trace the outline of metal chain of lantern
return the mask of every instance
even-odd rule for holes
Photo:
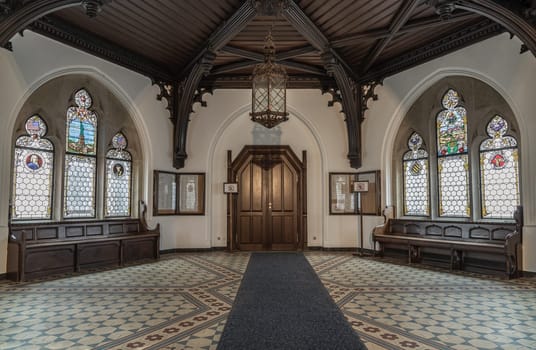
[[[272,128],[280,123],[288,120],[288,114],[286,111],[286,90],[287,74],[285,69],[281,66],[275,63],[275,45],[270,31],[265,39],[264,50],[264,62],[256,65],[253,72],[252,82],[252,105],[251,120],[260,124],[268,128]]]

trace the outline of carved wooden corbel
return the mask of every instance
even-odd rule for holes
[[[362,103],[361,102],[362,111],[361,113],[363,117],[365,112],[368,108],[367,104],[370,99],[374,101],[378,101],[378,96],[375,92],[375,88],[379,85],[383,85],[383,81],[370,81],[370,82],[362,84],[361,83]]]

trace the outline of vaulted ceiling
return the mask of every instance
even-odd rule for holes
[[[480,15],[462,10],[454,10],[441,18],[433,1],[415,0],[294,0],[298,6],[327,39],[331,48],[339,57],[348,73],[357,81],[381,80],[385,77],[502,32],[504,27]],[[83,6],[70,7],[54,12],[32,24],[31,29],[51,37],[128,67],[155,79],[174,80],[186,74],[192,63],[207,46],[209,37],[240,8],[245,0],[183,0],[179,1],[161,0],[115,0],[103,2],[102,10],[93,18],[88,17]],[[265,36],[272,29],[279,61],[285,65],[297,87],[328,78],[320,52],[299,30],[280,15],[265,15],[261,12],[217,51],[210,74],[203,80],[228,82],[238,87],[246,81],[255,63],[262,59],[262,49]]]

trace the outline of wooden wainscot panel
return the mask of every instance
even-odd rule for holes
[[[37,277],[51,274],[51,272],[57,273],[74,271],[75,245],[73,244],[50,247],[35,247],[26,250],[25,263],[25,274],[27,278]]]
[[[120,265],[120,241],[107,241],[105,242],[100,242],[82,243],[78,245],[78,269],[100,266],[115,265]]]
[[[444,236],[447,237],[451,237],[462,238],[462,231],[461,227],[455,226],[446,226],[444,230]]]
[[[442,229],[440,226],[436,225],[430,225],[428,226],[427,226],[425,231],[425,235],[432,236],[442,236]]]
[[[26,241],[30,241],[35,239],[34,234],[34,229],[30,227],[31,228],[24,228],[12,229],[11,232],[17,237],[22,237],[23,234],[26,236],[24,237]]]
[[[411,223],[406,225],[406,233],[409,234],[420,234],[421,230],[420,229],[420,225]]]
[[[139,232],[139,225],[137,223],[133,222],[134,223],[127,223],[126,226],[126,231],[124,232]]]
[[[86,228],[86,235],[89,236],[96,236],[103,235],[103,226],[102,224],[100,225],[88,225]]]
[[[69,238],[74,237],[80,237],[84,236],[84,226],[69,226],[65,227],[65,237]]]
[[[117,223],[119,224],[109,224],[109,234],[114,234],[123,233],[123,224],[121,223]]]
[[[405,233],[405,225],[402,223],[395,221],[391,224],[391,232],[394,232]]]
[[[155,252],[158,247],[155,247],[158,241],[153,238],[148,238],[144,239],[130,239],[123,241],[124,246],[123,255],[124,262],[128,262],[143,259],[155,259]]]
[[[492,232],[492,240],[497,240],[504,241],[508,233],[512,232],[512,229],[503,228],[501,227],[502,228],[493,229]]]
[[[59,238],[58,235],[58,227],[54,226],[55,227],[38,227],[36,228],[36,232],[37,240],[50,239],[55,239]]]
[[[481,227],[478,227],[470,229],[469,233],[469,237],[472,239],[484,239],[489,240],[490,238],[490,232],[488,229]]]

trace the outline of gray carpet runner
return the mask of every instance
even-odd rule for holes
[[[252,253],[245,275],[238,292],[217,349],[222,350],[257,349],[366,349],[366,348],[330,296],[311,266],[302,253],[269,253]]]

